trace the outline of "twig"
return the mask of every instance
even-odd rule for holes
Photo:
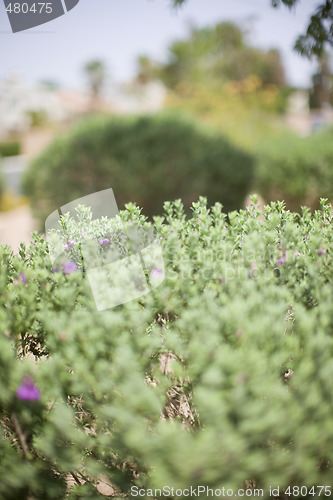
[[[15,414],[12,414],[10,418],[13,425],[23,452],[24,456],[29,459],[30,455],[28,447],[26,441],[25,436],[17,419]]]
[[[70,473],[74,479],[75,481],[78,485],[82,485],[82,484],[74,472],[71,471]]]

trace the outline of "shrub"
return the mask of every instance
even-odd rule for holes
[[[14,156],[19,155],[21,151],[21,144],[17,141],[12,141],[10,142],[6,142],[0,143],[0,157],[3,156],[3,157]]]
[[[258,165],[256,175],[256,186],[265,199],[284,199],[291,210],[299,210],[302,204],[318,209],[319,194],[333,200],[333,171],[332,167],[333,157],[333,129],[328,129],[324,131],[305,138],[301,138],[291,135],[274,141],[270,141],[263,145],[258,153]]]
[[[305,486],[311,499],[318,494],[317,486],[331,484],[333,451],[332,404],[333,313],[332,206],[322,201],[322,210],[311,215],[305,207],[300,215],[285,210],[282,202],[265,206],[265,220],[261,220],[255,207],[226,215],[217,203],[209,211],[203,198],[193,205],[193,216],[187,220],[181,202],[165,203],[165,216],[154,218],[166,264],[166,279],[152,293],[113,309],[97,313],[86,278],[78,271],[67,274],[53,268],[48,259],[49,247],[38,235],[28,249],[22,244],[18,256],[5,246],[0,247],[0,364],[0,433],[0,497],[6,499],[77,499],[100,498],[102,483],[111,485],[116,498],[136,496],[139,487],[141,498],[160,497],[147,489],[170,487],[182,489],[203,486],[215,489],[232,488],[237,497],[238,488],[263,488],[268,499],[269,487],[280,488],[280,498],[288,498],[288,487]],[[73,242],[67,255],[72,259],[79,248],[79,232],[87,228],[98,236],[123,224],[150,225],[132,204],[118,217],[91,228],[91,220],[83,214],[76,226],[68,223],[68,236]],[[186,496],[166,491],[165,496],[182,498]]]
[[[91,118],[83,122],[63,137],[58,139],[31,165],[24,182],[25,193],[30,196],[36,213],[42,220],[57,207],[70,200],[112,186],[119,203],[134,202],[142,206],[147,215],[161,213],[164,199],[182,197],[186,207],[201,194],[207,195],[210,202],[221,201],[229,209],[240,208],[245,195],[249,192],[253,169],[253,158],[232,145],[217,132],[181,116],[170,114],[158,114],[153,116],[125,117],[111,117],[107,116]]]
[[[2,197],[2,196],[5,190],[6,181],[5,183],[5,177],[1,169],[1,157],[0,160],[0,202]]]

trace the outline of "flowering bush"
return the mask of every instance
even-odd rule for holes
[[[224,213],[220,204],[207,208],[205,198],[192,205],[192,218],[186,218],[181,201],[166,203],[164,215],[154,219],[164,257],[166,276],[162,284],[151,293],[112,309],[97,313],[87,280],[76,266],[55,269],[50,261],[48,244],[37,234],[28,249],[23,244],[16,256],[7,245],[0,247],[0,433],[0,499],[85,499],[103,497],[103,492],[118,498],[129,497],[135,488],[187,488],[202,485],[212,488],[280,488],[280,499],[289,485],[329,485],[332,477],[333,429],[331,424],[333,399],[333,314],[332,207],[322,199],[322,209],[312,214],[305,207],[300,214],[287,211],[280,202],[266,206],[263,221],[255,204],[246,210]],[[112,222],[113,232],[96,223],[94,235],[103,241],[115,235],[121,240],[120,223],[150,225],[133,204]],[[92,231],[87,211],[79,226],[68,230],[68,262],[74,263],[81,231]]]

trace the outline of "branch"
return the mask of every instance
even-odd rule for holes
[[[24,456],[28,459],[30,458],[30,455],[28,447],[26,441],[25,436],[17,419],[15,415],[16,414],[12,414],[10,418],[13,425],[23,452]]]

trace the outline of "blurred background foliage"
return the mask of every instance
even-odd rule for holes
[[[53,210],[73,199],[105,189],[110,186],[114,189],[120,206],[130,201],[143,205],[146,216],[161,213],[164,199],[182,197],[187,208],[199,195],[206,195],[211,203],[218,201],[222,198],[227,210],[233,210],[241,205],[252,184],[254,173],[254,157],[236,146],[214,129],[182,114],[166,112],[149,116],[110,117],[106,115],[91,117],[52,143],[46,151],[32,163],[24,178],[24,192],[31,198],[36,214],[42,223]]]
[[[258,148],[257,155],[256,179],[255,184],[259,191],[264,194],[267,199],[274,200],[284,199],[290,209],[299,210],[302,205],[318,209],[320,196],[324,196],[333,199],[333,171],[332,167],[333,153],[333,129],[329,128],[314,134],[309,137],[302,138],[292,134],[286,135],[278,140],[267,141]]]
[[[21,151],[21,145],[19,141],[7,141],[5,142],[1,142],[0,145],[0,157],[6,157],[19,155]]]
[[[282,132],[281,113],[286,109],[287,99],[291,91],[287,84],[281,56],[278,50],[273,49],[265,50],[253,47],[249,42],[247,31],[234,23],[230,22],[222,22],[213,26],[197,28],[191,25],[187,39],[173,41],[169,47],[167,63],[156,62],[145,56],[138,57],[138,81],[147,82],[157,78],[161,80],[169,90],[165,105],[169,108],[191,112],[210,124],[214,125],[231,139],[246,148],[253,149],[267,135],[275,136]]]
[[[112,186],[122,207],[129,200],[142,206],[146,215],[160,213],[164,200],[182,197],[187,206],[200,195],[208,196],[209,204],[219,200],[227,211],[242,207],[247,194],[255,189],[266,201],[284,199],[292,210],[299,210],[302,204],[317,209],[320,195],[332,199],[331,165],[333,159],[332,132],[329,128],[303,138],[287,128],[285,116],[288,111],[290,97],[294,91],[287,83],[281,55],[278,50],[257,48],[249,42],[249,31],[232,22],[222,22],[199,29],[192,25],[186,38],[173,41],[169,46],[167,59],[163,62],[154,60],[145,54],[137,59],[137,74],[134,84],[141,89],[158,80],[166,87],[165,112],[149,115],[119,117],[104,113],[99,117],[85,117],[80,124],[55,141],[41,156],[33,161],[24,178],[24,191],[30,198],[41,221],[58,206],[78,197]],[[308,105],[320,109],[330,105],[332,98],[332,78],[329,65],[329,54],[319,58]],[[91,99],[90,113],[101,110],[103,83],[107,72],[102,60],[93,60],[85,65],[84,70],[90,83]]]
[[[328,48],[333,46],[333,0],[325,0],[323,3],[314,5],[312,14],[309,20],[306,32],[298,36],[297,40],[295,42],[294,47],[300,54],[308,57],[315,56],[321,57],[328,49]],[[272,7],[277,8],[283,5],[291,9],[301,2],[299,0],[270,0]],[[179,7],[189,0],[171,0],[174,7]]]
[[[274,48],[258,48],[251,43],[249,30],[233,22],[224,21],[201,28],[189,24],[187,37],[170,42],[165,60],[158,61],[146,54],[137,57],[137,75],[131,84],[133,93],[149,92],[150,85],[159,82],[165,90],[164,113],[142,113],[138,116],[119,117],[117,111],[107,108],[104,93],[108,70],[103,60],[97,58],[86,62],[83,69],[89,88],[88,108],[74,120],[74,129],[67,122],[60,137],[31,162],[23,181],[24,194],[30,196],[35,212],[41,220],[58,205],[86,194],[112,186],[116,191],[120,206],[129,201],[138,203],[147,215],[159,213],[165,200],[183,197],[186,206],[200,195],[208,196],[209,204],[220,200],[226,211],[241,208],[247,195],[255,190],[265,201],[283,199],[292,210],[299,210],[302,203],[317,209],[320,195],[332,199],[331,166],[333,159],[330,129],[314,133],[310,108],[319,116],[319,128],[326,124],[321,122],[325,112],[331,112],[333,103],[332,78],[329,53],[323,53],[318,59],[317,68],[312,78],[312,85],[300,111],[292,110],[291,101],[297,90],[288,84],[280,52]],[[308,119],[308,130],[306,138],[287,127],[287,116],[294,113],[301,123]],[[13,142],[0,145],[0,154],[10,155]],[[41,125],[43,114],[33,114],[33,125]]]

